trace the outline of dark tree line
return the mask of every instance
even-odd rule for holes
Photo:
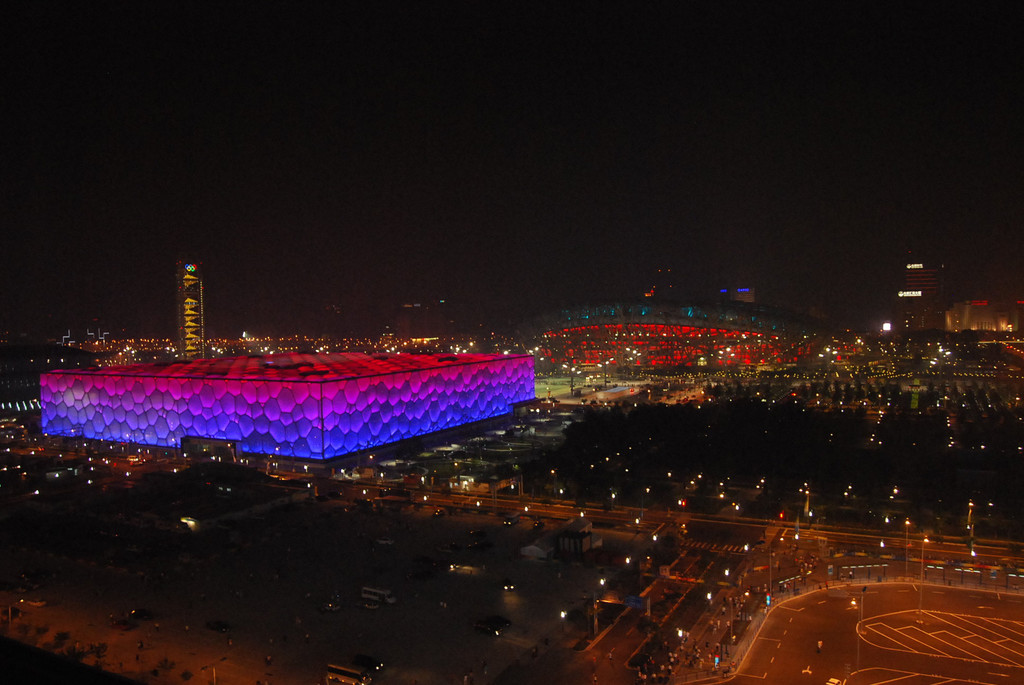
[[[965,510],[967,499],[996,503],[984,525],[1012,530],[1024,505],[1020,486],[1024,479],[1024,418],[1020,411],[1004,408],[982,411],[909,410],[907,397],[894,397],[893,408],[879,417],[863,410],[825,411],[809,407],[799,398],[775,404],[747,394],[697,405],[643,405],[628,411],[618,408],[591,411],[567,429],[565,443],[543,460],[526,467],[536,489],[557,482],[571,497],[588,501],[608,501],[613,492],[617,502],[637,506],[642,492],[648,504],[679,497],[695,474],[703,474],[697,494],[715,495],[719,482],[753,486],[765,477],[765,493],[757,503],[765,516],[777,508],[794,508],[801,501],[798,491],[805,481],[812,484],[816,505],[825,510],[905,510],[908,515],[925,511],[954,522]],[[971,398],[981,407],[991,398],[977,399]],[[867,390],[849,389],[853,397]],[[846,387],[836,391],[846,396]]]

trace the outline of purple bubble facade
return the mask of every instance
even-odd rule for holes
[[[47,372],[41,376],[42,429],[47,434],[178,448],[182,438],[192,437],[234,441],[239,452],[323,460],[511,413],[514,404],[535,398],[533,356],[472,354],[440,355],[287,354],[266,356],[197,360],[187,362]]]

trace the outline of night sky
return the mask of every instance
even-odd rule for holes
[[[378,333],[400,303],[441,300],[463,329],[510,327],[521,319],[565,306],[639,298],[656,280],[657,269],[671,269],[677,300],[704,299],[722,287],[754,287],[761,302],[817,313],[840,325],[872,329],[886,318],[910,249],[919,261],[946,265],[950,298],[1024,298],[1024,49],[1024,12],[1013,2],[617,2],[367,2],[14,2],[0,9],[3,48],[0,218],[3,228],[0,331],[50,337],[94,325],[131,335],[173,335],[174,260],[201,260],[206,273],[207,334]]]

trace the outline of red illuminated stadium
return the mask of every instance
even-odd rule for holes
[[[669,369],[679,367],[722,367],[794,363],[809,352],[812,326],[807,320],[774,308],[742,302],[724,302],[705,305],[670,305],[666,303],[620,304],[565,310],[532,322],[525,331],[526,345],[535,350],[538,358],[555,365],[568,364],[587,367],[614,365],[619,370],[634,367]]]

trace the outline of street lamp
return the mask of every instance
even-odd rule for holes
[[[859,616],[858,623],[855,629],[857,646],[856,668],[859,672],[860,660],[860,648],[859,629],[859,625],[863,620],[864,591],[860,600],[855,599],[851,601],[851,604],[856,605],[859,611]]]
[[[927,536],[923,536],[921,544],[921,574],[920,583],[919,606],[918,613],[922,613],[923,601],[923,593],[924,571],[924,547],[925,543],[929,542]]]
[[[904,549],[905,565],[905,577],[909,575],[909,532],[910,522],[908,517],[905,521],[905,545]]]
[[[973,512],[974,503],[971,499],[969,502],[967,529],[968,530],[970,555],[973,557],[976,556],[974,548],[974,535]]]

